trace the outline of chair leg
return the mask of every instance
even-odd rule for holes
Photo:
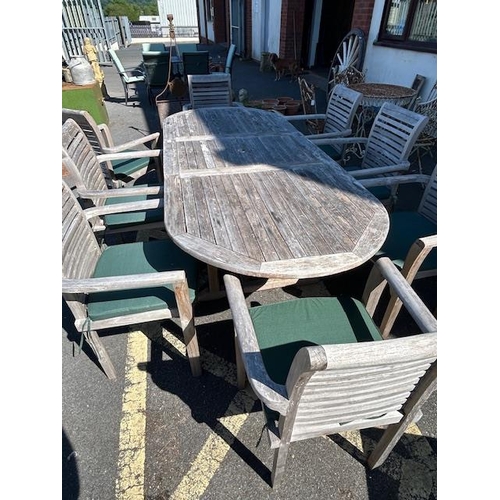
[[[279,486],[283,478],[285,469],[288,452],[290,444],[288,443],[283,443],[274,451],[273,465],[271,473],[271,484],[273,488]]]
[[[116,373],[114,367],[108,354],[106,350],[102,344],[100,339],[96,331],[91,330],[83,333],[85,339],[97,357],[100,364],[106,375],[110,379],[116,379]]]
[[[181,326],[183,333],[187,356],[189,361],[193,377],[199,377],[202,373],[199,346],[194,321],[192,305],[189,299],[189,293],[187,283],[185,280],[175,285],[174,290],[178,308]]]

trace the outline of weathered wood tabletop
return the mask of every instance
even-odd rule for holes
[[[284,279],[289,278],[300,279],[332,275],[361,265],[373,256],[384,242],[389,228],[389,217],[383,205],[363,187],[279,114],[240,106],[206,108],[176,113],[167,117],[163,122],[164,146],[165,226],[171,238],[188,253],[211,266],[248,276]]]

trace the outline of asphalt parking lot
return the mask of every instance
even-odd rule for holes
[[[410,428],[381,467],[370,472],[364,465],[364,456],[382,432],[375,429],[293,443],[287,464],[286,479],[277,491],[269,486],[273,452],[268,445],[259,404],[249,388],[240,392],[236,386],[231,316],[225,299],[195,305],[196,326],[202,352],[203,376],[192,379],[178,326],[173,322],[130,329],[116,329],[101,336],[117,371],[117,380],[107,380],[86,344],[79,350],[80,337],[73,327],[71,313],[62,303],[62,497],[66,500],[146,499],[151,500],[178,499],[251,500],[255,499],[432,500],[437,499],[437,393],[424,406],[422,419]],[[122,87],[114,67],[104,67],[106,85],[110,98],[106,103],[112,134],[118,143],[160,130],[157,109],[148,102],[144,86],[138,88],[138,93],[125,107]],[[359,297],[369,269],[369,264],[355,270],[305,285],[251,294],[247,301],[254,303],[347,293]],[[233,87],[235,92],[244,87],[253,98],[288,96],[299,98],[298,85],[285,80],[275,82],[273,73],[260,72],[258,62],[237,60],[233,67]],[[414,287],[432,311],[437,308],[436,277],[416,281]],[[401,314],[394,328],[395,336],[416,333],[416,327],[406,314]],[[140,63],[140,45],[135,44],[118,52],[127,65]],[[325,99],[321,76],[310,74],[318,86],[318,109],[324,109]],[[412,197],[407,204],[415,205]]]

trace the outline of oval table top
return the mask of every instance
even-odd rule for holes
[[[168,116],[163,123],[164,145],[165,219],[166,229],[173,241],[191,255],[212,266],[248,276],[271,278],[307,278],[331,275],[359,266],[372,257],[384,243],[389,227],[388,213],[380,201],[301,133],[280,114],[241,106],[231,106],[184,111]]]

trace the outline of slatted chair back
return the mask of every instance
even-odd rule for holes
[[[412,89],[416,91],[410,102],[406,107],[408,108],[406,109],[414,110],[415,107],[417,103],[420,99],[420,94],[421,90],[425,83],[426,79],[426,77],[422,75],[418,74],[416,74],[414,78],[413,82],[411,86]]]
[[[92,190],[96,190],[100,191],[109,189],[109,182],[106,177],[102,167],[96,156],[91,145],[84,132],[72,118],[66,120],[62,126],[62,145],[63,163],[75,181],[77,190],[83,191]],[[93,201],[96,207],[103,206],[106,202],[105,198],[96,197]]]
[[[360,104],[363,97],[362,93],[353,90],[339,83],[332,90],[326,111],[326,116],[323,133],[331,133],[344,132],[352,128],[353,121]],[[339,153],[343,153],[344,145],[332,144],[332,147]]]
[[[168,240],[131,243],[101,249],[96,238],[87,221],[87,216],[73,192],[63,179],[62,186],[62,295],[73,315],[75,327],[87,340],[108,378],[116,379],[116,372],[109,356],[99,338],[97,330],[161,321],[175,317],[179,318],[193,375],[197,376],[201,374],[200,358],[191,304],[195,294],[196,264],[187,254],[181,255],[178,248]],[[170,286],[175,299],[168,293],[161,289]],[[190,285],[187,280],[186,275],[190,276]],[[157,302],[151,306],[151,300]],[[190,286],[193,294],[191,298]]]
[[[399,164],[402,162],[407,161],[414,145],[429,119],[422,115],[391,103],[384,103],[375,118],[370,131],[367,142],[363,159],[361,164],[361,168],[373,168]]]
[[[298,353],[290,370],[286,385],[290,398],[289,411],[283,421],[281,435],[291,442],[314,437],[352,430],[393,424],[401,421],[405,414],[401,411],[414,389],[437,358],[437,333],[426,333],[403,338],[375,342],[307,347]]]
[[[417,211],[432,222],[437,225],[437,166],[433,171],[430,179],[426,186],[420,203]]]
[[[188,75],[188,84],[191,108],[195,109],[203,107],[232,106],[232,98],[231,75],[228,73],[213,73],[208,75]]]
[[[62,108],[62,124],[68,119],[72,119],[78,124],[85,134],[96,154],[103,154],[104,152],[102,148],[106,145],[106,140],[103,135],[97,124],[90,114],[85,110],[79,110]]]

